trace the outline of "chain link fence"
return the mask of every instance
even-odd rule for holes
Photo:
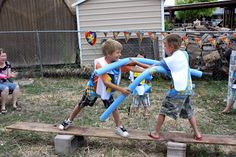
[[[40,76],[51,76],[55,77],[70,76],[82,76],[88,78],[92,70],[93,65],[87,63],[80,67],[80,59],[86,60],[87,59],[91,59],[91,55],[86,57],[86,53],[82,55],[80,54],[78,38],[78,31],[19,31],[13,32],[0,32],[0,47],[6,50],[8,56],[8,60],[12,63],[14,69],[21,72],[22,76],[34,77],[35,75]],[[134,30],[128,41],[125,39],[124,35],[120,33],[120,35],[116,39],[123,45],[122,58],[130,57],[134,57],[137,53],[141,53],[145,54],[147,58],[158,60],[162,59],[163,57],[162,43],[163,35],[167,33],[176,33],[181,35],[183,43],[182,44],[182,49],[188,51],[190,58],[190,64],[192,68],[198,69],[207,72],[212,73],[212,78],[217,79],[227,79],[228,77],[229,57],[232,50],[236,50],[236,32],[167,32],[158,32],[154,33],[156,36],[155,40],[148,35],[148,32],[143,32],[145,36],[141,39],[136,36],[136,32]],[[99,46],[92,46],[87,44],[87,47],[90,47],[92,56],[95,57],[95,49],[99,49]],[[106,39],[102,32],[97,31],[98,38]],[[101,52],[96,51],[96,55],[102,56]],[[87,40],[83,39],[82,49],[86,41]],[[80,32],[83,37],[85,32]],[[100,41],[96,44],[101,44]]]

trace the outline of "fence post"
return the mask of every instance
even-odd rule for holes
[[[159,48],[159,39],[157,36],[157,39],[153,41],[153,46],[154,54],[154,58],[155,60],[159,60],[160,59]]]
[[[38,53],[40,65],[40,69],[41,77],[43,77],[43,71],[42,58],[41,48],[39,35],[38,31],[36,32],[37,40]]]

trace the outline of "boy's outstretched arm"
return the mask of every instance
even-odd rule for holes
[[[140,67],[134,66],[129,67],[132,69],[129,69],[133,72],[136,72],[141,73],[145,71],[146,69]]]
[[[121,71],[123,72],[127,72],[129,71],[142,73],[144,71],[148,68],[152,67],[151,66],[146,64],[140,63],[136,61],[133,59],[131,59],[131,62],[126,65],[122,67],[121,66]]]
[[[135,66],[136,65],[141,67],[145,69],[149,68],[151,66],[146,64],[145,64],[135,61],[137,60],[131,59],[130,58],[131,62],[126,65],[131,66]]]
[[[109,81],[108,80],[108,75],[107,74],[103,74],[101,77],[103,82],[105,86],[117,91],[118,91],[126,95],[128,95],[132,93],[132,91],[131,91],[127,88],[123,88],[116,85]]]

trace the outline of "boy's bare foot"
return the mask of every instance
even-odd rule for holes
[[[143,116],[146,117],[150,116],[150,114],[148,113],[144,113]]]
[[[152,132],[154,133],[150,133],[147,135],[153,139],[158,140],[160,139],[160,135],[156,132]]]
[[[150,116],[150,113],[148,109],[144,109],[143,116],[146,117]]]
[[[231,111],[225,109],[220,113],[225,114],[227,114]]]
[[[195,134],[194,137],[195,140],[202,140],[202,136],[199,132]]]
[[[15,105],[13,105],[13,111],[21,111],[22,108],[21,107],[18,103],[17,101]]]

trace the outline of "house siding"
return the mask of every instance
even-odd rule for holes
[[[124,38],[123,31],[128,30],[133,32],[132,37],[136,38],[135,32],[143,30],[151,30],[160,31],[162,30],[161,9],[161,1],[157,0],[111,0],[89,0],[79,5],[80,27],[82,34],[82,60],[83,64],[92,64],[94,59],[102,56],[101,47],[101,42],[105,37],[103,33],[98,31],[109,31],[108,37],[113,37],[112,31],[120,30],[121,31],[118,39]],[[97,31],[97,42],[94,46],[90,46],[87,42],[84,37],[84,31]]]

